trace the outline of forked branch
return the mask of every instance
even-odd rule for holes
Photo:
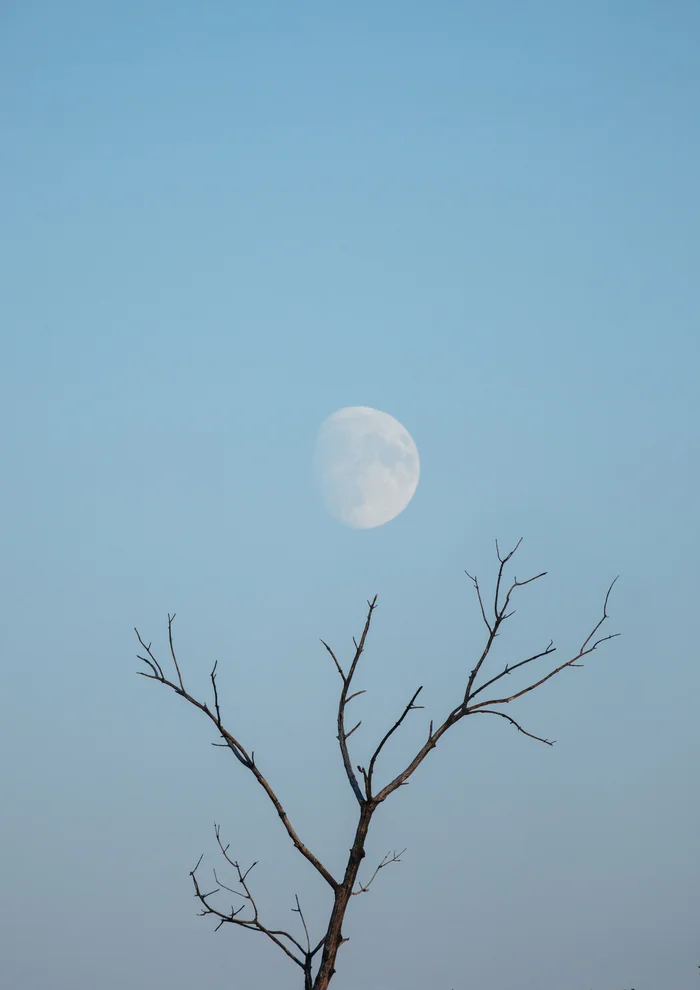
[[[543,571],[521,580],[514,575],[504,593],[506,568],[523,541],[519,540],[511,551],[503,555],[496,540],[496,555],[499,563],[493,601],[493,619],[489,619],[478,578],[467,573],[474,587],[482,619],[487,629],[486,641],[477,661],[467,677],[462,700],[435,730],[431,720],[427,740],[404,770],[375,794],[373,784],[377,760],[388,741],[403,723],[409,712],[420,707],[414,703],[422,688],[416,691],[401,715],[383,736],[372,755],[368,768],[357,766],[362,782],[361,786],[352,764],[347,739],[361,725],[360,720],[347,732],[345,728],[345,712],[347,703],[363,691],[350,694],[351,683],[366,642],[377,597],[368,603],[369,609],[360,642],[354,641],[355,653],[347,675],[330,645],[321,641],[332,658],[343,682],[338,709],[338,737],[346,773],[360,806],[376,807],[400,786],[404,785],[447,730],[467,715],[480,713],[495,714],[507,720],[526,736],[550,746],[554,743],[545,737],[527,730],[511,716],[493,709],[511,702],[540,686],[566,668],[580,666],[580,660],[604,642],[615,637],[616,633],[593,640],[608,616],[607,608],[611,591],[617,578],[610,585],[605,596],[602,615],[586,638],[577,653],[525,687],[507,696],[475,701],[478,695],[515,671],[554,653],[556,649],[551,639],[545,648],[515,663],[508,663],[498,672],[478,684],[479,677],[505,622],[515,613],[511,606],[516,591],[546,576],[547,571]]]
[[[202,861],[202,856],[190,874],[193,882],[195,896],[201,903],[200,916],[211,915],[219,919],[214,931],[218,931],[224,924],[233,924],[263,934],[282,950],[288,957],[305,972],[305,985],[310,989],[312,985],[311,976],[311,968],[314,957],[322,948],[323,940],[312,950],[307,925],[300,908],[298,896],[295,898],[297,907],[291,910],[299,914],[304,932],[306,945],[302,945],[298,940],[287,931],[271,928],[262,923],[256,901],[251,890],[248,878],[256,863],[244,870],[237,860],[233,860],[228,853],[229,845],[224,846],[221,840],[219,826],[215,824],[215,836],[221,852],[227,863],[235,870],[237,887],[231,887],[220,880],[215,869],[213,874],[216,887],[205,892],[200,885],[197,872]],[[232,904],[228,911],[223,911],[210,900],[223,889],[241,899],[242,903],[237,907]]]
[[[605,595],[601,617],[588,634],[576,654],[538,678],[532,683],[510,694],[478,702],[473,701],[480,693],[514,671],[556,652],[551,639],[546,648],[516,663],[506,664],[502,670],[479,685],[477,681],[505,621],[515,613],[509,609],[514,595],[517,590],[538,580],[547,573],[542,572],[523,580],[513,579],[504,595],[501,591],[506,567],[522,542],[521,539],[510,552],[503,556],[496,541],[496,551],[499,563],[493,606],[494,619],[488,619],[481,589],[476,576],[468,575],[474,586],[482,618],[487,629],[486,641],[476,664],[467,677],[465,690],[461,701],[435,730],[431,721],[427,739],[408,765],[371,799],[378,805],[399,787],[405,784],[448,729],[466,716],[474,714],[494,714],[506,719],[526,736],[551,746],[553,742],[543,736],[527,731],[512,717],[494,709],[507,704],[531,692],[567,668],[581,666],[579,661],[603,643],[619,635],[614,633],[594,639],[608,616],[608,605],[611,592],[617,578],[612,581]],[[388,735],[400,724],[400,720]]]
[[[248,752],[240,742],[225,726],[222,720],[216,677],[217,664],[215,663],[210,674],[214,705],[213,710],[209,705],[198,700],[185,689],[173,644],[172,627],[174,616],[168,615],[168,632],[171,654],[177,677],[177,683],[166,677],[151,648],[151,644],[146,644],[136,628],[136,636],[146,655],[138,655],[138,658],[149,666],[151,673],[139,671],[140,675],[159,682],[169,687],[193,706],[201,711],[213,722],[224,741],[223,745],[229,748],[238,761],[251,772],[265,792],[275,809],[295,847],[314,867],[334,890],[338,887],[337,881],[301,840],[291,823],[277,795],[255,762],[254,751]]]
[[[502,708],[538,688],[568,667],[580,667],[583,659],[617,634],[598,635],[608,616],[608,604],[616,578],[607,589],[601,615],[574,655],[514,690],[505,691],[505,677],[548,658],[556,651],[552,641],[534,654],[488,671],[493,646],[507,620],[514,614],[513,602],[520,589],[541,579],[546,571],[522,580],[506,578],[506,570],[521,542],[509,552],[503,555],[496,541],[498,567],[493,598],[484,595],[476,575],[468,575],[475,590],[481,618],[486,628],[485,642],[476,662],[466,675],[456,704],[436,727],[431,719],[426,740],[403,770],[375,792],[377,764],[387,745],[407,719],[410,712],[424,707],[416,703],[422,687],[416,690],[396,720],[378,741],[366,766],[353,765],[348,740],[362,723],[360,719],[348,730],[346,719],[348,705],[365,691],[354,689],[354,679],[365,647],[378,597],[367,602],[368,609],[360,640],[353,639],[354,652],[347,672],[330,646],[322,641],[341,679],[336,717],[338,741],[345,773],[359,806],[359,814],[342,881],[337,881],[300,839],[276,794],[257,765],[253,750],[249,751],[223,724],[215,663],[210,673],[213,707],[194,698],[186,689],[174,646],[172,631],[173,616],[168,616],[168,641],[174,674],[168,678],[152,650],[136,631],[143,652],[139,657],[148,669],[138,673],[168,686],[211,720],[218,730],[222,743],[253,776],[268,795],[295,847],[333,889],[333,903],[324,937],[312,948],[310,933],[297,896],[292,911],[298,915],[303,933],[298,939],[288,932],[264,925],[248,879],[254,865],[244,870],[221,842],[219,827],[215,827],[217,843],[226,862],[234,869],[234,886],[226,886],[214,871],[215,889],[205,892],[197,876],[202,857],[190,874],[202,914],[217,917],[217,930],[226,923],[260,932],[277,945],[304,973],[304,990],[326,990],[334,974],[338,949],[347,940],[341,933],[350,897],[367,892],[381,870],[390,864],[400,862],[403,851],[387,853],[365,883],[358,880],[371,820],[379,805],[408,780],[451,727],[468,716],[480,714],[500,717],[531,739],[552,746],[554,741],[528,730]],[[241,901],[226,910],[218,908],[212,898],[226,890]],[[317,972],[312,978],[312,966],[318,953]]]
[[[353,639],[355,652],[347,674],[345,674],[340,663],[331,647],[323,639],[321,642],[332,658],[343,683],[338,704],[337,719],[337,737],[346,774],[351,787],[360,806],[364,805],[365,799],[352,765],[347,741],[352,733],[360,726],[361,720],[350,730],[346,732],[345,723],[346,706],[355,698],[364,693],[364,689],[350,694],[353,679],[361,656],[363,652],[370,627],[373,613],[376,608],[377,595],[373,599],[367,602],[368,610],[364,627],[359,642]]]
[[[421,685],[416,691],[406,706],[403,712],[394,724],[386,733],[376,748],[371,758],[366,776],[366,787],[368,800],[372,800],[372,782],[375,765],[378,758],[383,748],[393,734],[401,725],[410,711],[424,708],[414,703],[418,695],[423,690]]]
[[[401,862],[401,856],[407,851],[404,847],[398,854],[395,850],[386,854],[380,862],[366,883],[358,882],[358,889],[352,892],[353,896],[367,892],[376,877],[381,870],[392,863],[397,863]]]

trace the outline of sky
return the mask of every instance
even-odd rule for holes
[[[371,595],[380,597],[358,684],[353,759],[362,762],[420,684],[424,705],[382,758],[385,781],[405,766],[428,726],[454,707],[485,633],[465,569],[493,588],[496,538],[508,549],[522,536],[514,574],[549,573],[522,592],[494,653],[494,670],[554,641],[564,659],[596,623],[611,579],[609,631],[622,635],[508,710],[528,730],[558,742],[543,747],[500,719],[464,719],[375,816],[366,863],[407,848],[350,907],[333,990],[684,990],[698,987],[700,894],[697,690],[699,337],[700,7],[689,0],[499,0],[231,2],[227,1],[5,2],[0,13],[1,218],[0,767],[3,783],[0,983],[15,990],[113,990],[202,985],[298,989],[300,972],[264,938],[198,917],[188,871],[219,867],[213,824],[243,864],[255,861],[255,894],[270,925],[295,926],[295,894],[320,939],[330,892],[291,845],[271,805],[200,715],[163,687],[137,676],[135,625],[165,662],[170,611],[185,683],[204,701],[215,659],[225,718],[263,768],[308,847],[340,873],[357,813],[334,737],[339,680],[320,637],[347,663]],[[324,511],[311,466],[320,423],[345,405],[385,410],[410,430],[421,456],[421,480],[410,506],[387,525],[361,531],[342,526]]]

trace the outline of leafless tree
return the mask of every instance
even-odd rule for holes
[[[262,933],[302,970],[305,990],[327,990],[336,968],[338,950],[346,940],[341,931],[351,896],[366,892],[380,871],[390,864],[399,861],[402,852],[387,853],[364,883],[358,879],[370,825],[376,809],[410,778],[446,732],[467,716],[482,714],[499,716],[529,738],[551,746],[553,741],[529,731],[501,708],[537,689],[565,669],[582,666],[580,661],[618,633],[596,637],[608,616],[607,607],[614,580],[606,592],[602,614],[573,657],[555,666],[547,665],[547,672],[512,693],[503,689],[511,672],[550,657],[556,651],[552,641],[543,649],[494,673],[487,672],[487,661],[504,622],[513,615],[512,602],[517,590],[542,578],[546,571],[524,580],[505,581],[505,571],[521,541],[503,557],[496,541],[496,552],[499,564],[492,602],[488,607],[477,577],[467,574],[472,583],[486,630],[484,646],[455,705],[437,726],[431,719],[425,741],[401,772],[385,783],[377,783],[377,763],[387,743],[411,712],[424,707],[416,703],[423,687],[417,688],[392,726],[383,734],[366,766],[353,765],[349,741],[361,721],[347,729],[346,718],[348,705],[365,691],[354,689],[355,676],[366,644],[378,597],[370,600],[360,640],[353,639],[354,653],[346,670],[331,647],[322,640],[341,681],[337,711],[337,736],[344,770],[358,806],[354,836],[342,879],[333,875],[301,840],[275,791],[258,764],[254,754],[224,724],[217,685],[216,662],[211,672],[212,699],[209,704],[195,699],[185,687],[173,640],[173,616],[168,617],[169,650],[174,673],[167,677],[151,648],[135,630],[143,652],[138,656],[150,670],[138,672],[169,687],[209,718],[223,742],[213,744],[229,748],[237,761],[252,774],[273,805],[294,846],[332,890],[332,903],[325,932],[317,939],[312,939],[297,897],[292,910],[299,915],[299,936],[269,926],[262,921],[249,878],[253,865],[244,870],[221,839],[219,826],[215,826],[215,834],[222,856],[233,871],[234,888],[220,881],[215,870],[213,891],[202,885],[198,873],[202,856],[190,874],[202,914],[217,918],[217,930],[226,923]],[[224,889],[239,897],[240,904],[224,911],[213,898]]]

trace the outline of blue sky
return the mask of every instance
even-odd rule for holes
[[[351,908],[336,990],[610,990],[696,987],[699,956],[698,648],[698,257],[700,146],[700,9],[692,2],[276,2],[83,2],[5,4],[0,19],[2,273],[0,393],[3,414],[0,552],[0,733],[6,812],[0,819],[3,876],[1,981],[16,990],[181,987],[218,981],[242,988],[298,986],[298,973],[270,944],[197,918],[188,873],[201,853],[215,866],[215,820],[242,862],[259,860],[256,892],[271,922],[291,925],[295,892],[319,929],[328,898],[241,767],[216,748],[207,725],[166,691],[135,676],[133,625],[164,651],[167,613],[174,611],[181,662],[199,695],[215,658],[228,721],[254,750],[307,843],[336,868],[349,846],[354,808],[333,736],[337,676],[317,639],[322,636],[346,656],[370,595],[381,596],[361,682],[358,762],[421,683],[425,707],[385,759],[386,776],[402,768],[429,721],[450,709],[483,637],[465,569],[492,580],[495,536],[506,546],[524,536],[515,573],[550,571],[524,594],[495,659],[517,659],[553,638],[562,650],[576,648],[597,617],[608,581],[621,574],[611,600],[611,629],[624,633],[578,670],[567,671],[510,713],[558,745],[541,747],[498,720],[467,719],[377,816],[368,856],[409,848]],[[421,484],[407,511],[382,528],[353,532],[325,515],[312,476],[313,443],[322,420],[346,404],[389,411],[411,431],[421,455]]]

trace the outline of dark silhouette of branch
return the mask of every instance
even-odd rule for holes
[[[498,716],[504,718],[517,728],[521,732],[530,738],[548,745],[553,746],[555,741],[538,736],[526,731],[517,721],[510,716],[504,713],[487,709],[479,709],[474,712],[474,714],[489,714]]]
[[[202,856],[190,874],[194,884],[195,895],[202,905],[200,916],[213,915],[219,919],[215,929],[217,931],[226,923],[238,925],[264,934],[272,941],[293,961],[303,969],[308,952],[291,934],[285,931],[270,929],[260,921],[258,907],[251,891],[247,878],[256,864],[252,864],[247,870],[243,870],[238,862],[231,859],[227,854],[228,846],[223,847],[220,840],[219,827],[215,826],[217,841],[226,860],[236,870],[238,890],[227,885],[220,880],[215,869],[212,874],[217,885],[212,891],[202,892],[196,873],[202,861]],[[236,909],[232,904],[229,911],[223,912],[211,903],[210,898],[224,889],[245,901]],[[299,956],[282,940],[284,939],[299,951]],[[247,906],[252,916],[241,917]]]
[[[287,832],[295,846],[323,877],[334,890],[338,883],[301,840],[292,825],[279,799],[255,762],[253,750],[249,755],[243,746],[223,724],[221,716],[216,679],[216,662],[213,667],[210,675],[214,698],[214,711],[187,692],[183,685],[173,650],[172,654],[178,676],[177,684],[167,678],[152,653],[150,643],[147,647],[139,633],[135,628],[138,640],[148,656],[137,656],[151,668],[153,673],[137,672],[142,676],[165,684],[206,715],[216,726],[225,743],[239,762],[251,772],[263,789],[274,806]],[[172,643],[172,623],[175,616],[168,616],[168,628],[169,638]]]
[[[349,694],[353,678],[363,651],[371,623],[373,613],[376,607],[377,595],[368,604],[368,612],[364,627],[359,643],[354,639],[355,653],[346,676],[334,652],[325,641],[321,641],[333,660],[343,682],[342,688],[339,700],[337,718],[338,739],[344,766],[349,782],[359,804],[363,806],[364,798],[352,766],[347,743],[348,737],[360,726],[361,720],[347,733],[345,729],[345,713],[348,702],[366,692],[360,691]]]
[[[397,863],[401,862],[400,857],[407,851],[404,847],[398,854],[395,850],[386,854],[375,869],[369,880],[364,884],[358,881],[358,889],[352,892],[353,896],[367,892],[375,878],[381,870],[392,863]]]
[[[520,539],[514,548],[503,558],[496,543],[499,566],[494,604],[494,621],[493,626],[483,617],[488,630],[487,640],[477,663],[470,673],[462,702],[448,714],[440,726],[434,730],[431,722],[427,740],[408,765],[372,799],[378,804],[383,801],[399,787],[405,784],[448,729],[466,716],[509,703],[537,688],[568,667],[581,666],[577,661],[595,650],[600,644],[619,635],[614,633],[590,642],[608,617],[607,608],[611,591],[617,579],[613,580],[606,593],[601,617],[587,636],[578,652],[572,657],[556,667],[530,685],[506,697],[492,699],[474,704],[469,704],[483,689],[516,669],[555,652],[551,641],[545,650],[509,666],[481,686],[475,686],[476,679],[484,664],[503,623],[514,613],[507,611],[514,593],[517,589],[530,584],[544,576],[546,571],[521,581],[514,577],[502,603],[500,597],[500,590],[504,569],[522,542]],[[549,745],[554,744],[544,737],[527,732],[513,719],[501,712],[488,711],[489,714],[498,714],[506,718],[527,736]],[[483,613],[483,604],[476,577],[471,577]]]
[[[400,726],[410,711],[424,708],[415,704],[415,700],[422,689],[421,685],[416,691],[406,706],[401,716],[387,732],[382,739],[375,750],[371,758],[366,778],[367,797],[370,801],[372,797],[371,788],[375,763],[385,744],[393,734]]]
[[[400,862],[404,850],[386,854],[365,883],[358,880],[370,824],[378,806],[400,787],[404,786],[449,729],[469,715],[489,715],[501,717],[530,739],[552,746],[555,741],[526,730],[519,721],[501,709],[546,683],[567,668],[584,666],[581,661],[618,633],[597,636],[608,617],[608,603],[616,578],[607,589],[601,615],[575,654],[511,693],[503,692],[501,682],[515,671],[547,658],[556,651],[553,642],[534,654],[505,666],[484,678],[494,642],[515,610],[511,607],[518,591],[545,576],[544,571],[522,580],[506,581],[505,571],[521,543],[520,539],[513,549],[503,556],[496,540],[498,566],[492,606],[488,610],[478,577],[467,574],[473,585],[486,634],[484,645],[474,666],[465,677],[465,687],[457,703],[436,726],[430,719],[426,740],[402,770],[375,791],[375,781],[378,759],[411,712],[424,707],[415,703],[423,688],[417,688],[396,721],[385,731],[374,748],[367,767],[353,766],[348,740],[363,722],[360,718],[350,729],[346,728],[347,705],[365,692],[352,687],[366,644],[377,603],[377,596],[367,602],[368,609],[360,640],[353,639],[354,653],[346,672],[333,649],[321,639],[342,681],[336,716],[337,734],[344,770],[360,809],[342,880],[336,880],[297,835],[277,795],[255,762],[254,750],[249,752],[223,724],[216,674],[216,662],[210,673],[214,707],[195,699],[185,687],[173,641],[172,626],[175,615],[168,616],[168,641],[175,677],[169,680],[151,648],[136,631],[143,653],[138,656],[149,669],[138,673],[166,685],[212,720],[223,742],[212,744],[230,749],[237,761],[253,775],[268,796],[294,846],[324,879],[334,894],[325,934],[312,946],[311,936],[297,895],[292,911],[298,915],[303,932],[302,942],[288,932],[263,925],[248,879],[253,865],[244,871],[221,842],[219,826],[215,826],[216,840],[224,859],[235,872],[235,887],[222,883],[214,870],[215,890],[204,892],[196,876],[202,857],[190,874],[203,914],[218,918],[217,930],[226,923],[262,933],[279,947],[304,972],[304,990],[326,990],[334,974],[338,950],[347,939],[341,934],[350,897],[367,892],[380,871],[390,864]],[[224,911],[214,905],[212,898],[223,891],[231,892],[243,902]],[[480,695],[497,684],[502,693],[492,690],[488,700],[480,700]],[[320,953],[315,977],[312,969]]]
[[[298,895],[295,895],[295,899],[297,907],[291,909],[294,913],[298,913],[305,933],[307,947],[306,952],[311,953],[311,946],[308,928],[302,912],[299,900]]]

